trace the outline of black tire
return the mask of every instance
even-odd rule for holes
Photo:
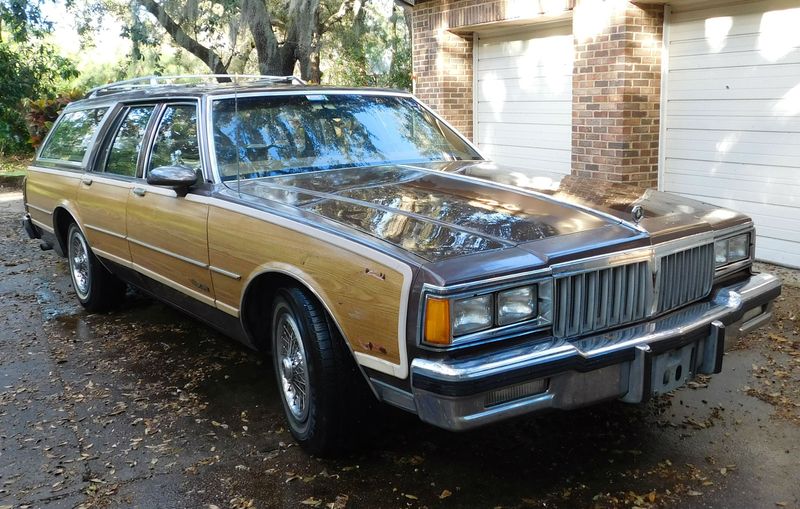
[[[66,247],[70,275],[75,293],[84,308],[92,312],[100,312],[107,311],[119,305],[125,297],[126,285],[104,267],[90,249],[88,243],[80,228],[73,222],[68,228]]]
[[[271,340],[272,354],[278,389],[290,431],[295,439],[304,450],[313,455],[324,457],[334,456],[353,449],[356,427],[372,404],[374,400],[346,345],[329,320],[326,312],[311,294],[300,288],[291,287],[279,289],[273,302]],[[297,366],[291,367],[284,366],[286,356],[282,355],[283,329],[289,320],[296,326],[294,332],[299,334],[307,369],[306,408],[298,414],[296,401],[289,401],[290,391],[284,388],[285,381],[293,375],[300,376]],[[285,370],[291,371],[290,377]]]

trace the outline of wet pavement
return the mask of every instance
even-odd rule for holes
[[[798,507],[800,503],[800,292],[796,278],[776,306],[777,318],[770,327],[749,336],[726,355],[724,372],[641,406],[613,403],[584,410],[525,418],[463,434],[444,433],[394,409],[383,408],[364,431],[360,450],[336,461],[311,458],[294,445],[285,427],[271,367],[261,357],[160,303],[131,292],[124,308],[109,314],[86,314],[73,297],[65,261],[24,237],[18,221],[22,210],[20,193],[0,193],[0,509],[31,507],[257,508],[280,507],[360,508],[439,507]]]

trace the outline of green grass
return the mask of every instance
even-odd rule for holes
[[[26,167],[30,164],[31,160],[30,156],[0,156],[0,176],[9,176],[26,175]]]

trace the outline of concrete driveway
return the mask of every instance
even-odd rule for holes
[[[22,209],[20,193],[0,193],[0,509],[31,507],[261,508],[274,507],[364,508],[401,507],[799,507],[800,494],[800,293],[795,272],[785,273],[789,280],[771,326],[744,339],[725,358],[724,372],[639,407],[615,403],[584,410],[522,419],[463,434],[447,434],[388,407],[375,416],[359,451],[339,460],[318,460],[301,452],[285,429],[272,369],[261,357],[167,307],[132,292],[124,309],[105,315],[86,314],[73,297],[65,262],[25,238],[18,224]]]

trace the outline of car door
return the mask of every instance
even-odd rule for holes
[[[155,106],[151,105],[123,106],[119,111],[97,159],[92,172],[85,173],[80,180],[77,199],[81,219],[86,237],[96,254],[103,257],[126,266],[131,265],[131,256],[126,237],[126,206],[131,187],[139,171],[141,149]]]
[[[207,233],[208,205],[181,196],[173,189],[148,184],[146,180],[149,171],[160,166],[183,166],[196,170],[201,178],[203,170],[199,148],[197,122],[198,116],[197,103],[173,103],[162,105],[157,112],[158,120],[153,132],[151,145],[145,161],[143,176],[136,180],[130,191],[127,204],[127,223],[128,241],[134,268],[150,278],[212,306],[214,305],[214,294],[209,268]]]

